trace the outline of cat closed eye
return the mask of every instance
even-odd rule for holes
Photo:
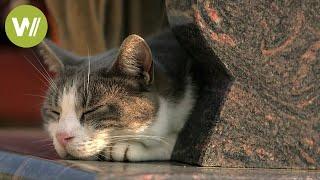
[[[56,111],[52,110],[51,109],[51,113],[56,114],[54,115],[60,116],[60,113]]]
[[[99,109],[105,107],[102,105],[95,107],[88,110],[83,113],[83,115],[87,115],[96,111],[99,110]]]
[[[101,105],[90,109],[86,111],[82,114],[81,119],[83,119],[87,116],[89,116],[94,113],[98,113],[98,112],[103,114],[104,117],[112,117],[113,119],[117,117],[116,115],[118,115],[118,110],[116,106],[114,105]]]
[[[51,118],[50,117],[54,119],[59,119],[60,115],[60,112],[59,112],[55,110],[47,109],[46,108],[45,113],[47,116],[47,117]]]
[[[85,111],[86,112],[83,112],[80,119],[82,120],[86,117],[84,116],[87,116],[93,113],[103,107],[105,106],[102,105],[100,106],[98,106]]]

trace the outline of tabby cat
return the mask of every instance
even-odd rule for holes
[[[54,80],[50,82],[50,87],[41,111],[44,121],[44,126],[52,139],[57,153],[63,158],[68,158],[88,160],[135,161],[169,160],[179,133],[183,127],[195,103],[196,96],[194,84],[191,75],[191,59],[181,47],[171,32],[167,31],[153,37],[146,41],[137,35],[131,35],[126,38],[119,49],[115,49],[95,56],[79,57],[58,47],[48,40],[39,45],[41,55],[51,71],[57,74]]]

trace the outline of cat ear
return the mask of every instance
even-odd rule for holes
[[[38,51],[40,55],[43,59],[45,63],[48,67],[50,71],[58,73],[59,72],[65,68],[65,66],[72,66],[80,64],[82,60],[82,58],[75,55],[62,49],[57,46],[51,41],[47,39],[45,39],[36,47],[38,47]]]
[[[136,76],[142,76],[148,85],[149,84],[153,82],[153,63],[151,50],[147,44],[144,39],[137,35],[129,35],[123,42],[120,48],[118,56],[114,66],[119,70],[129,75]]]

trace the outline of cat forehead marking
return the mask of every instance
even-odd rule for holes
[[[76,93],[77,89],[75,84],[74,83],[71,87],[67,88],[65,87],[61,96],[60,99],[61,116],[59,120],[59,124],[61,125],[61,129],[63,129],[66,131],[71,131],[75,129],[80,127],[80,122],[78,119],[76,111],[76,104],[77,100]]]

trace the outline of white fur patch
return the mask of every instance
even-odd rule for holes
[[[103,133],[94,134],[90,128],[82,126],[76,111],[77,94],[76,90],[77,90],[75,85],[74,85],[68,89],[64,88],[64,90],[59,100],[59,105],[61,110],[60,114],[60,118],[58,122],[55,121],[50,123],[48,126],[48,130],[53,139],[53,143],[57,152],[61,157],[65,157],[68,153],[76,157],[84,159],[90,159],[92,155],[93,155],[101,151],[106,145],[105,141],[107,134]],[[60,132],[67,133],[74,137],[66,146],[67,147],[62,147],[58,142],[55,136]]]
[[[183,98],[180,102],[176,103],[174,103],[169,100],[162,97],[160,97],[160,105],[157,117],[155,122],[151,128],[150,127],[150,131],[151,131],[157,135],[163,135],[163,136],[172,134],[173,133],[177,133],[181,130],[185,123],[193,107],[196,100],[194,96],[194,90],[192,85],[191,78],[188,78],[188,84],[187,84],[185,93]]]
[[[60,99],[60,104],[59,102],[62,111],[61,112],[59,123],[59,130],[62,131],[69,133],[71,133],[80,128],[81,127],[80,122],[77,116],[76,111],[76,88],[74,84],[73,86],[68,89],[64,88],[63,94],[62,95]]]
[[[67,153],[65,149],[59,144],[56,138],[56,134],[60,132],[63,132],[68,133],[72,136],[77,136],[77,130],[78,132],[81,126],[76,114],[75,108],[76,96],[76,89],[74,84],[72,87],[68,89],[64,88],[64,90],[60,98],[59,99],[59,105],[61,110],[60,115],[58,122],[54,121],[49,123],[47,128],[49,132],[49,133],[53,139],[53,143],[56,150],[58,154],[62,157],[66,156]]]

